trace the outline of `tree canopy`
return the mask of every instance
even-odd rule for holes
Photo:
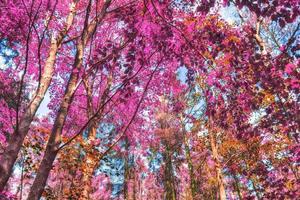
[[[1,0],[0,6],[0,199],[52,199],[107,200],[111,199],[140,200],[147,199],[152,200],[279,199],[296,199],[300,197],[300,66],[300,0],[83,0]]]

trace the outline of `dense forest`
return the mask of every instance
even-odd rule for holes
[[[300,0],[0,0],[0,199],[7,200],[225,200],[295,200],[300,198],[300,6]]]

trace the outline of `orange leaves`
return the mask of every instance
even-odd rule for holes
[[[261,90],[263,91],[259,91],[255,97],[256,104],[260,105],[262,107],[267,107],[271,104],[275,102],[275,96],[272,92],[265,90]],[[275,105],[274,109],[278,109]]]
[[[188,25],[188,26],[198,21],[197,20],[197,19],[193,17],[189,17],[185,18],[183,23],[186,25]]]
[[[89,175],[93,173],[94,166],[97,164],[98,158],[97,154],[89,153],[87,153],[85,162],[83,164],[82,162],[81,170],[84,174]]]
[[[232,138],[232,139],[225,140],[220,147],[220,153],[223,155],[230,153],[233,153],[245,151],[245,149],[246,147],[239,141]]]
[[[210,24],[214,23],[220,26],[222,25],[217,23],[219,22],[219,21],[217,16],[215,15],[209,15],[211,16],[207,16],[207,18],[205,18],[202,22],[201,20],[201,25],[199,22],[199,26],[198,24],[197,29],[202,29],[206,27],[207,26],[212,25]]]
[[[290,180],[289,180],[285,183],[285,187],[289,190],[290,190],[294,189],[295,185],[295,183],[294,183]]]
[[[275,96],[271,93],[267,91],[262,91],[261,93],[263,96],[262,102],[261,102],[264,107],[269,105],[273,103],[275,100]]]
[[[213,60],[213,57],[210,53],[209,51],[205,51],[203,54],[204,57],[211,60],[212,58]]]
[[[234,56],[229,53],[226,53],[222,54],[218,59],[217,57],[216,62],[217,64],[222,66],[227,67],[231,65],[231,61]],[[228,73],[227,71],[226,73]]]
[[[47,128],[41,127],[37,127],[39,128],[35,128],[35,132],[36,131],[40,133],[45,134],[47,135],[51,133],[51,130]]]
[[[206,82],[204,77],[202,76],[200,76],[196,78],[196,82],[198,83],[201,88],[201,89],[205,89],[206,87]]]
[[[227,40],[232,42],[238,44],[241,42],[240,38],[236,37],[238,36],[230,35],[227,39]]]
[[[218,28],[222,28],[221,29],[225,27],[227,25],[224,23],[225,22],[220,20],[216,22],[218,23],[216,24]]]

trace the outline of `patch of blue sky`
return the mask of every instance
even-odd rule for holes
[[[100,161],[100,166],[97,171],[96,174],[103,173],[110,177],[110,181],[112,185],[112,197],[116,196],[122,191],[124,182],[124,169],[125,171],[124,159],[121,158],[116,156],[108,155],[110,156],[106,156],[103,160]]]
[[[185,84],[187,81],[187,73],[188,71],[186,67],[184,66],[182,66],[178,68],[176,72],[177,74],[177,79],[182,83],[180,84]]]
[[[147,151],[149,155],[148,159],[149,164],[149,168],[151,172],[157,172],[159,170],[161,165],[163,161],[163,155],[159,152],[152,152],[149,150]]]
[[[41,103],[37,111],[37,115],[41,117],[45,117],[48,116],[49,112],[50,114],[50,109],[48,107],[49,101],[50,103],[51,97],[49,91],[47,91],[42,102]]]
[[[266,113],[264,108],[262,108],[256,111],[252,112],[248,120],[248,121],[251,125],[256,126],[258,125],[260,121],[267,113]]]
[[[241,23],[242,22],[236,7],[232,5],[231,5],[227,7],[224,7],[220,8],[219,13],[222,18],[230,24],[232,25],[236,24],[236,25]]]
[[[5,40],[0,40],[0,70],[6,69],[11,66],[13,65],[13,63],[12,61],[14,57],[18,55],[17,52],[12,50],[9,46],[8,42]]]

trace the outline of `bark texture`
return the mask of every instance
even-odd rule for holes
[[[45,153],[41,163],[37,172],[37,175],[34,181],[29,194],[28,200],[38,200],[41,196],[46,185],[47,180],[54,161],[57,155],[61,141],[61,135],[66,118],[74,95],[79,78],[79,73],[82,66],[83,60],[84,50],[87,43],[91,37],[97,27],[97,23],[101,22],[105,16],[107,8],[108,8],[111,2],[110,0],[107,0],[104,4],[99,15],[100,16],[88,24],[91,5],[91,0],[88,6],[87,11],[85,22],[85,26],[83,30],[82,35],[79,39],[78,43],[76,46],[77,52],[76,52],[74,64],[72,72],[66,88],[66,90],[63,98],[53,126],[49,140],[47,144]]]
[[[79,74],[78,72],[81,66],[83,57],[83,44],[82,42],[77,45],[77,51],[74,66],[73,72],[72,72],[63,98],[57,115],[53,126],[49,140],[47,144],[45,153],[41,163],[37,172],[37,175],[34,181],[29,194],[28,199],[31,200],[38,200],[41,196],[45,186],[46,182],[54,161],[58,152],[59,146],[61,142],[60,139],[62,131],[72,99],[74,93],[76,89],[77,82],[79,78]]]
[[[0,191],[3,190],[8,180],[11,175],[14,164],[17,158],[22,145],[25,138],[28,133],[31,124],[40,105],[43,100],[46,93],[50,85],[53,75],[55,66],[56,56],[59,49],[65,36],[70,28],[71,28],[76,11],[75,5],[71,8],[64,27],[57,37],[51,39],[51,43],[50,47],[49,54],[45,63],[45,66],[41,76],[40,85],[36,93],[31,100],[29,105],[20,120],[18,128],[12,135],[8,141],[8,145],[0,159]]]
[[[218,150],[214,133],[213,131],[210,131],[209,135],[210,143],[212,151],[213,158],[215,162],[215,168],[217,179],[219,194],[219,199],[222,200],[226,200],[226,194],[225,190],[223,174],[222,173],[222,169],[219,156]]]
[[[87,155],[84,160],[82,166],[81,165],[83,174],[81,180],[82,186],[83,184],[83,189],[80,198],[84,200],[89,199],[89,196],[91,188],[91,184],[94,172],[99,164],[100,160],[99,158],[102,158],[102,155],[98,156],[99,153],[90,143],[96,140],[97,127],[98,127],[101,120],[102,114],[103,116],[104,106],[100,111],[95,119],[96,120],[93,120],[89,129],[87,142],[84,144],[84,148]],[[87,94],[87,114],[90,119],[95,114],[94,107],[92,103],[92,98],[93,88],[91,83],[86,80],[85,79],[84,83]],[[100,107],[104,104],[107,99],[111,84],[111,79],[109,79],[108,82],[106,89],[100,98]]]
[[[170,149],[167,144],[166,147],[166,151],[164,154],[165,167],[164,170],[164,182],[165,194],[165,198],[169,200],[176,200],[176,186],[173,171],[172,157]]]

